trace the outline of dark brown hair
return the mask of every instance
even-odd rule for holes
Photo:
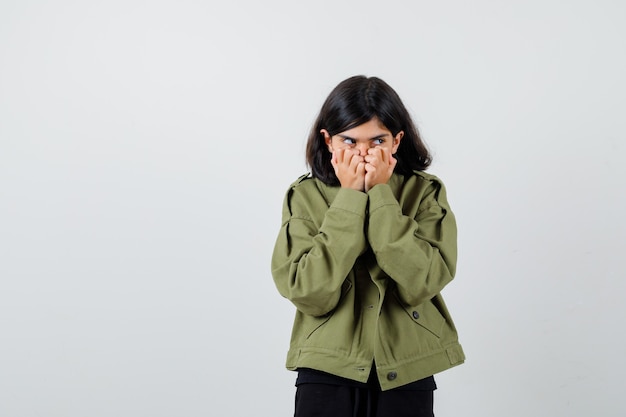
[[[423,171],[430,165],[432,158],[408,112],[398,95],[387,83],[376,77],[354,76],[339,83],[332,91],[325,101],[309,135],[306,148],[306,161],[312,172],[313,176],[330,185],[335,185],[339,184],[330,160],[331,155],[319,130],[326,129],[331,136],[365,123],[375,117],[395,136],[401,131],[405,132],[395,155],[398,162],[395,168],[395,172],[405,175],[410,175],[414,170]]]

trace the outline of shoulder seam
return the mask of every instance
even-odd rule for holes
[[[294,188],[295,187],[299,184],[303,182],[308,179],[312,179],[312,176],[311,178],[310,173],[306,173],[297,178],[290,186],[290,188]]]

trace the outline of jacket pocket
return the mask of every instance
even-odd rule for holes
[[[348,292],[350,291],[353,285],[351,281],[346,279],[342,285],[342,292],[336,307],[331,311],[323,316],[315,317],[310,316],[308,321],[311,322],[312,321],[313,328],[307,332],[306,339],[308,339],[319,329],[330,320]]]
[[[442,336],[444,325],[446,320],[445,319],[434,304],[429,300],[417,306],[409,306],[404,304],[400,299],[396,291],[394,291],[394,297],[411,320],[418,325],[427,330],[435,336],[439,338]]]

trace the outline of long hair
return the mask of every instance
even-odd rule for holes
[[[432,158],[411,117],[398,95],[387,83],[376,77],[354,76],[339,83],[332,91],[325,101],[309,135],[306,148],[306,161],[311,170],[313,176],[330,185],[338,185],[339,181],[331,164],[331,155],[319,130],[326,129],[331,136],[365,123],[375,117],[395,136],[401,131],[405,132],[394,157],[398,160],[394,172],[409,176],[414,170],[423,171],[430,165]]]

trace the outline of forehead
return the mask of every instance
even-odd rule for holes
[[[370,138],[383,136],[387,135],[391,135],[391,132],[380,122],[378,118],[373,118],[367,122],[344,131],[337,134],[339,136],[345,136],[353,138]]]

